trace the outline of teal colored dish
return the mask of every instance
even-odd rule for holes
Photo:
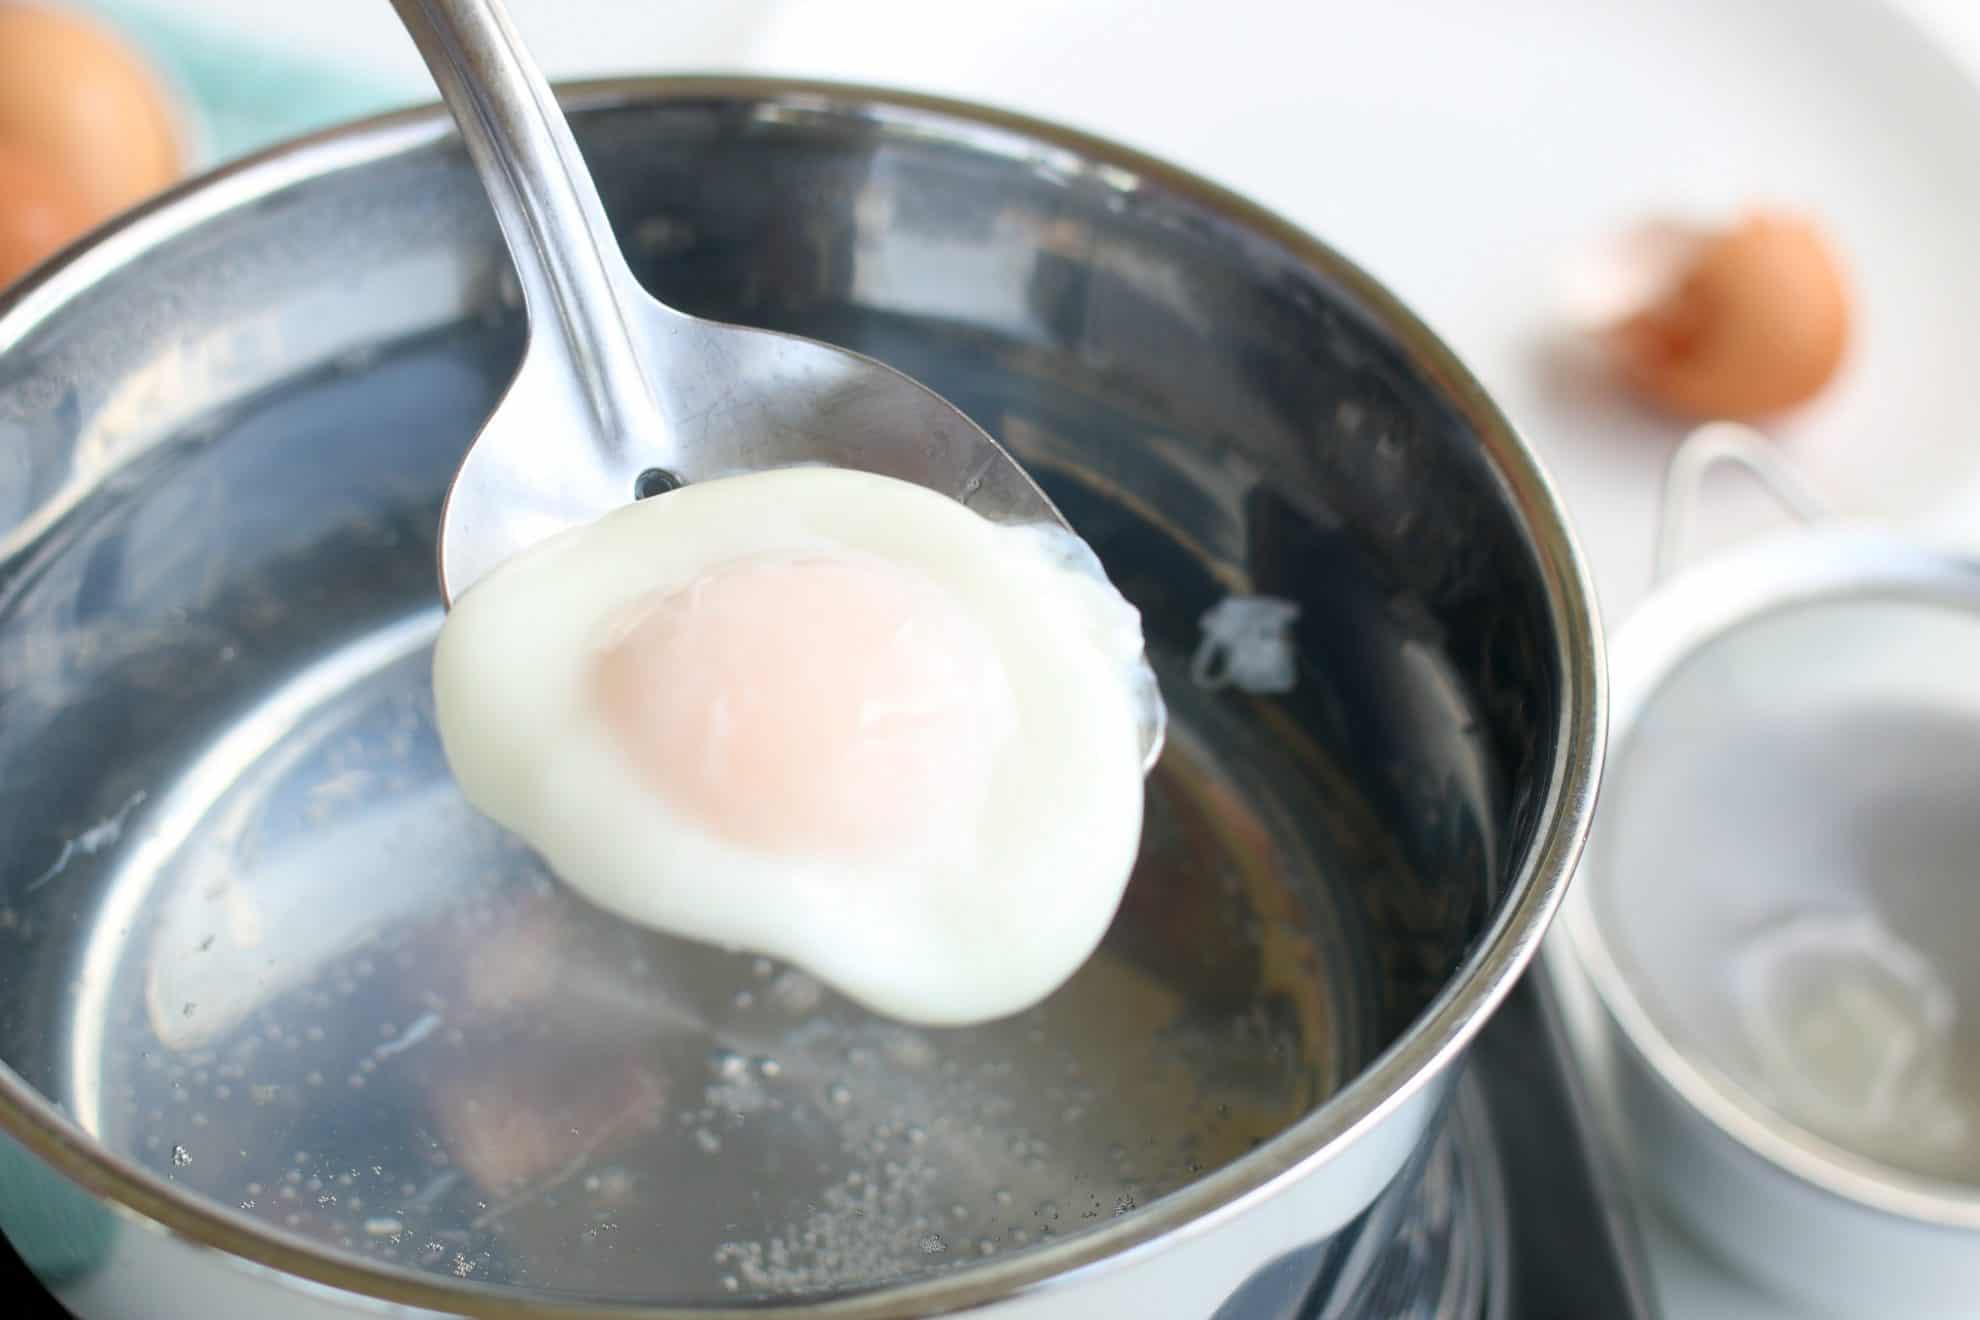
[[[162,12],[156,4],[112,2],[87,6],[138,45],[190,103],[196,168],[205,168],[304,133],[403,104],[405,97],[381,81],[344,67],[315,62],[262,42],[233,36]]]
[[[113,1243],[119,1221],[111,1210],[50,1170],[10,1138],[0,1134],[0,1231],[33,1273],[52,1284],[84,1275],[101,1263]]]

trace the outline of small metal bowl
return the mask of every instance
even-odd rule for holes
[[[1861,529],[1816,526],[1718,558],[1663,585],[1619,633],[1614,652],[1611,761],[1603,808],[1561,920],[1567,948],[1604,1010],[1599,1026],[1627,1145],[1639,1154],[1646,1180],[1701,1241],[1779,1292],[1847,1315],[1971,1314],[1980,1283],[1980,1049],[1980,969],[1969,959],[1980,909],[1980,563]],[[1721,432],[1700,437],[1720,457],[1772,473],[1768,453],[1739,446]],[[1702,470],[1697,450],[1678,464]]]

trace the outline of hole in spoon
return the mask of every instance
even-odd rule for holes
[[[683,484],[680,478],[665,469],[655,467],[644,470],[636,478],[634,484],[634,495],[636,500],[644,500],[676,489]]]

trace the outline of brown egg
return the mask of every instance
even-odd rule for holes
[[[1803,404],[1818,394],[1840,369],[1851,335],[1851,301],[1840,259],[1818,227],[1806,219],[1782,213],[1753,212],[1727,231],[1699,234],[1670,269],[1670,276],[1644,305],[1612,327],[1607,336],[1625,379],[1659,406],[1692,418],[1760,419]]]
[[[92,226],[92,209],[72,180],[40,159],[0,139],[0,289],[10,283]]]
[[[68,175],[90,209],[90,222],[99,222],[174,182],[182,172],[184,149],[172,103],[161,81],[119,37],[96,21],[55,8],[0,0],[0,140],[27,150]]]

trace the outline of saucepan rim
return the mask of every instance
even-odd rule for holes
[[[815,1304],[749,1307],[760,1317],[829,1316],[858,1320],[952,1312],[1048,1287],[1053,1280],[1110,1266],[1163,1240],[1203,1231],[1319,1168],[1406,1103],[1456,1058],[1529,965],[1574,869],[1593,809],[1603,756],[1607,696],[1603,641],[1587,569],[1552,483],[1506,417],[1427,326],[1370,276],[1295,225],[1206,180],[1128,148],[1044,121],[948,99],[851,84],[717,76],[609,79],[565,85],[559,92],[573,109],[628,108],[668,101],[723,101],[857,116],[1005,154],[1057,153],[1078,166],[1178,196],[1282,251],[1291,263],[1344,290],[1400,344],[1418,370],[1475,431],[1507,502],[1523,525],[1555,630],[1553,663],[1561,677],[1545,786],[1534,820],[1534,839],[1493,920],[1441,992],[1398,1039],[1342,1090],[1256,1150],[1129,1215],[1051,1245]],[[336,1255],[226,1211],[97,1146],[13,1072],[0,1064],[0,1126],[43,1160],[98,1196],[186,1238],[265,1267],[379,1301],[483,1318],[692,1320],[731,1312],[720,1307],[665,1307],[561,1299],[428,1275]],[[0,300],[0,354],[20,343],[37,325],[147,253],[217,217],[303,181],[400,157],[451,135],[451,123],[438,107],[423,107],[356,122],[287,143],[184,184],[65,253]]]

